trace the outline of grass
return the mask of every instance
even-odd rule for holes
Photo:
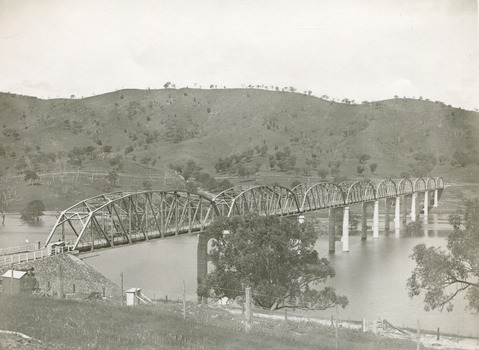
[[[231,314],[224,310],[188,305],[186,321],[182,318],[181,304],[171,303],[130,308],[103,302],[92,302],[0,295],[0,329],[20,332],[52,345],[52,348],[75,349],[187,349],[335,349],[334,329],[309,323],[303,323],[263,321],[255,323],[253,332],[245,334],[240,318]],[[414,349],[414,343],[378,337],[371,334],[352,330],[340,329],[339,349]]]

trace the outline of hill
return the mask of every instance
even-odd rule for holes
[[[205,173],[234,181],[290,183],[297,178],[313,177],[315,182],[320,177],[340,178],[349,177],[392,177],[436,174],[454,180],[477,181],[479,141],[479,113],[451,107],[438,102],[400,98],[359,104],[339,103],[298,93],[249,89],[220,89],[206,90],[185,88],[156,90],[123,90],[81,99],[61,99],[43,100],[32,97],[0,93],[0,147],[3,205],[8,210],[18,210],[30,199],[44,199],[48,209],[58,209],[84,198],[113,189],[168,188],[185,186],[184,179],[191,179],[212,190],[221,186],[203,184],[212,181]],[[112,169],[120,176],[107,178]]]

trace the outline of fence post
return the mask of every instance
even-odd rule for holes
[[[285,320],[287,323],[288,319],[287,308],[286,310],[285,308]]]
[[[420,350],[420,341],[421,333],[420,326],[420,322],[421,321],[417,320],[417,346],[417,350]]]
[[[337,350],[338,348],[338,336],[339,320],[338,305],[336,305],[336,319],[335,336],[335,349]]]
[[[11,268],[11,282],[10,280],[11,288],[11,293],[13,296],[14,292],[14,268],[12,263]]]
[[[248,332],[252,329],[252,307],[251,288],[247,287],[245,291],[246,295],[246,309],[245,314],[246,318],[245,327],[245,331]]]
[[[120,275],[120,286],[121,298],[123,298],[124,291],[123,282],[123,272],[121,272]]]
[[[185,280],[183,280],[183,318],[186,319],[186,304],[185,287]]]

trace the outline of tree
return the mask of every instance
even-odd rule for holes
[[[460,292],[467,292],[465,297],[468,301],[468,307],[472,313],[479,315],[479,201],[476,197],[475,201],[467,201],[465,209],[457,211],[448,218],[453,228],[453,232],[449,235],[446,250],[435,247],[428,247],[424,244],[417,245],[413,248],[412,259],[416,261],[416,266],[407,282],[410,298],[417,296],[423,291],[425,295],[424,302],[426,311],[437,309],[442,311],[445,307],[450,312],[453,307],[452,301]]]
[[[33,170],[26,170],[24,176],[24,180],[25,182],[30,181],[30,184],[33,184],[33,180],[34,181],[39,179],[39,177],[35,171]]]
[[[365,163],[366,162],[370,159],[370,155],[366,154],[361,154],[358,159],[361,164]]]
[[[39,221],[40,217],[44,215],[45,207],[44,203],[40,200],[33,200],[28,203],[26,207],[21,210],[20,215],[21,213],[21,218],[28,221]]]
[[[319,168],[317,173],[320,178],[324,180],[329,173],[328,169],[323,168]]]
[[[102,150],[103,152],[108,153],[112,152],[112,146],[110,145],[104,145],[102,148]]]
[[[360,175],[364,172],[365,168],[364,166],[360,165],[358,165],[356,170],[358,175]]]
[[[107,178],[106,176],[108,182],[112,187],[115,186],[119,178],[119,176],[116,170],[111,170],[107,176]]]
[[[371,173],[373,173],[374,174],[377,168],[377,163],[372,163],[369,165]]]
[[[320,258],[314,247],[317,236],[311,223],[300,224],[296,221],[287,220],[274,216],[247,215],[228,218],[222,217],[213,223],[209,230],[217,238],[213,246],[212,259],[216,269],[207,276],[204,284],[201,280],[199,284],[207,287],[199,290],[200,295],[207,295],[211,288],[214,292],[215,296],[233,298],[243,295],[245,287],[251,287],[253,299],[256,305],[272,309],[288,307],[319,309],[323,310],[338,305],[345,307],[348,303],[347,297],[336,295],[333,288],[314,289],[313,285],[324,283],[335,276],[334,269],[326,258]],[[230,232],[226,235],[222,235],[225,230]]]

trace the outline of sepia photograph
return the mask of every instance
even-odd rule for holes
[[[60,350],[67,349],[349,349],[446,349],[479,350],[479,0],[226,0],[0,0],[0,349]]]

